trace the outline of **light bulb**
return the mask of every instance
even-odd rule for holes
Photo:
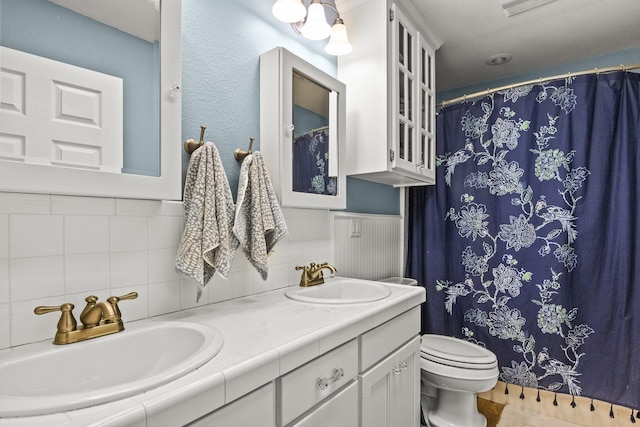
[[[329,54],[338,56],[343,55],[350,53],[353,49],[352,45],[349,42],[347,35],[347,31],[342,19],[338,18],[335,22],[331,30],[331,38],[329,42],[325,48],[325,52]]]
[[[311,40],[320,40],[329,37],[331,33],[331,26],[327,23],[324,9],[324,5],[314,1],[309,7],[306,21],[301,30],[303,36]]]
[[[273,15],[279,20],[284,22],[291,23],[302,21],[306,15],[306,10],[301,0],[277,0],[275,4],[273,5],[272,10]]]

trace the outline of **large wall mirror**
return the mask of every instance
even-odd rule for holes
[[[0,0],[0,65],[2,69],[0,91],[0,191],[133,198],[177,200],[181,199],[181,0]]]
[[[261,80],[260,84],[261,118],[261,147],[270,170],[282,206],[339,209],[346,209],[345,144],[345,88],[344,84],[283,48],[277,48],[261,55]]]

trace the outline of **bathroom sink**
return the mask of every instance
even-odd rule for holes
[[[77,343],[59,346],[43,342],[0,352],[0,418],[56,413],[100,404],[135,395],[172,381],[200,367],[214,357],[223,346],[224,338],[216,328],[198,323],[175,321],[144,321],[127,325],[124,331],[111,335]]]
[[[307,287],[296,286],[287,288],[285,295],[289,298],[297,301],[304,302],[322,304],[343,304],[364,303],[378,301],[388,297],[391,293],[390,289],[381,283],[373,281],[340,277],[336,278],[326,279],[324,284]]]

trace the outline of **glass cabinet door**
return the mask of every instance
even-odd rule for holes
[[[396,147],[391,153],[391,166],[406,169],[412,169],[416,159],[416,153],[415,140],[417,125],[415,92],[418,76],[416,65],[417,30],[400,9],[396,6],[395,11],[395,17],[394,43],[396,51],[395,60],[396,85],[397,95],[396,100],[395,129]]]
[[[393,5],[392,40],[394,48],[394,84],[395,88],[393,119],[393,145],[390,150],[390,166],[396,171],[404,171],[435,179],[435,137],[434,118],[435,106],[434,51],[417,28],[398,5]]]
[[[420,104],[419,135],[417,160],[418,172],[435,180],[435,106],[434,67],[435,61],[433,49],[420,38],[419,53],[420,68],[419,99]]]

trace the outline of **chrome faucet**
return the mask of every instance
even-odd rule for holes
[[[135,299],[139,296],[136,292],[132,292],[122,296],[110,296],[106,301],[98,302],[98,297],[91,295],[85,298],[87,304],[80,315],[80,319],[82,326],[77,327],[77,322],[73,314],[74,305],[70,303],[65,303],[59,306],[39,306],[34,309],[34,313],[39,315],[56,311],[61,311],[61,316],[57,325],[57,331],[54,340],[54,344],[68,344],[118,332],[124,330],[124,325],[118,305],[119,300],[128,300]]]
[[[327,269],[333,273],[337,273],[335,267],[331,265],[326,262],[320,264],[312,263],[308,266],[296,266],[295,269],[298,270],[302,270],[301,278],[299,284],[301,287],[305,287],[317,285],[324,283],[324,277],[322,271],[323,269]]]

